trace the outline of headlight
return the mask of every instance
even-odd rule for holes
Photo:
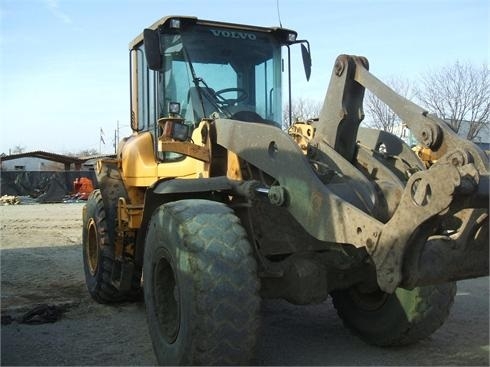
[[[176,102],[169,102],[168,107],[169,114],[180,114],[180,103]]]
[[[296,41],[297,34],[295,33],[288,33],[287,38],[288,42],[292,42],[291,43]]]
[[[174,29],[180,29],[181,25],[180,19],[171,19],[169,23],[169,28]]]

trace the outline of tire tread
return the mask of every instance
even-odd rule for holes
[[[189,338],[191,341],[183,361],[173,361],[159,360],[159,363],[205,365],[227,365],[248,364],[253,357],[259,323],[258,313],[260,308],[259,287],[257,276],[257,266],[245,231],[231,209],[224,204],[205,200],[183,200],[166,204],[159,208],[152,218],[161,222],[170,215],[179,226],[179,232],[182,240],[178,251],[185,251],[189,257],[192,277],[191,283],[193,299],[192,320],[191,334]]]

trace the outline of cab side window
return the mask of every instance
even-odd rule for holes
[[[136,49],[136,70],[137,96],[137,106],[138,126],[139,130],[149,130],[155,126],[157,118],[156,114],[157,110],[155,107],[156,94],[155,81],[155,72],[148,69],[144,48],[144,45],[142,45]]]

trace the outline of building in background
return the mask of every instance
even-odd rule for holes
[[[29,152],[0,156],[0,195],[24,196],[34,198],[39,202],[59,202],[63,200],[68,196],[79,193],[75,187],[75,183],[84,182],[88,180],[96,185],[96,180],[94,168],[95,157],[89,157],[81,158],[40,151]]]
[[[29,152],[0,156],[0,170],[5,171],[76,171],[81,169],[85,160],[74,157],[41,151],[35,151],[33,152]]]

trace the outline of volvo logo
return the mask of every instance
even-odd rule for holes
[[[211,29],[212,34],[217,37],[233,38],[237,39],[250,40],[256,40],[257,38],[255,34],[251,33],[242,32],[236,31],[232,31],[215,29]]]

